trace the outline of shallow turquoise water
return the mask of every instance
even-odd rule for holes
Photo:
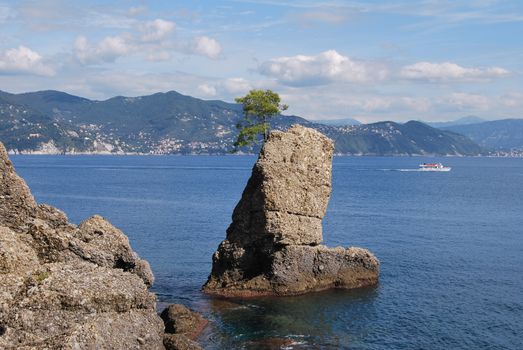
[[[232,211],[250,174],[255,157],[239,156],[210,157],[144,156],[107,157],[102,156],[12,156],[18,172],[26,179],[38,201],[51,204],[64,210],[73,222],[78,223],[95,213],[105,216],[128,235],[135,250],[150,262],[157,280],[154,289],[162,303],[180,302],[199,310],[215,322],[200,339],[208,349],[339,349],[521,349],[523,343],[523,159],[484,158],[338,157],[334,160],[333,193],[324,224],[324,238],[327,245],[360,246],[372,250],[381,261],[382,273],[379,286],[355,291],[332,291],[297,297],[252,299],[227,301],[208,298],[199,291],[211,268],[211,255],[225,235]],[[423,173],[397,170],[415,168],[424,161],[440,161],[454,168],[450,173]]]

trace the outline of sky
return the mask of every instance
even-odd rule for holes
[[[203,99],[232,101],[252,89],[269,89],[278,92],[290,109],[285,113],[317,120],[328,119],[355,118],[363,122],[390,120],[402,122],[409,120],[446,121],[472,115],[487,119],[523,118],[523,1],[481,0],[369,1],[251,0],[207,1],[63,1],[59,0],[15,1],[0,1],[0,90],[15,93],[52,89],[101,101],[114,96],[138,96],[173,90]]]

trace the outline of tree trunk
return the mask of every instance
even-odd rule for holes
[[[263,117],[264,129],[264,142],[267,141],[268,137],[268,133],[269,129],[267,123],[267,117],[265,116]]]

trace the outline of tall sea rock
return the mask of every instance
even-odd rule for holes
[[[224,296],[291,295],[333,288],[355,288],[377,284],[379,274],[379,262],[369,251],[359,248],[328,248],[322,245],[322,220],[326,211],[331,192],[332,160],[334,146],[332,141],[315,130],[296,125],[285,132],[273,131],[264,145],[240,200],[233,212],[232,222],[228,229],[226,238],[219,246],[213,257],[212,271],[203,289],[206,293]]]
[[[50,206],[37,204],[24,181],[16,173],[3,146],[0,142],[0,349],[163,349],[164,324],[156,312],[156,296],[147,289],[153,282],[153,275],[147,262],[140,259],[130,246],[126,236],[100,216],[94,216],[78,226],[69,223],[64,213]]]

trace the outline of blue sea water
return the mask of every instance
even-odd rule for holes
[[[250,174],[255,158],[247,156],[161,156],[11,156],[17,171],[25,178],[38,201],[48,203],[64,210],[73,222],[78,223],[97,212],[127,233],[135,250],[150,262],[156,277],[155,291],[161,303],[180,302],[204,313],[212,322],[199,341],[209,349],[523,349],[523,159],[483,158],[335,157],[333,169],[333,192],[324,223],[324,240],[327,245],[358,246],[370,249],[381,261],[381,277],[378,287],[349,291],[336,290],[295,297],[250,299],[229,301],[207,297],[199,291],[211,268],[211,256],[224,236],[234,207]],[[454,168],[450,173],[427,173],[400,170],[416,168],[419,162],[439,161]]]

